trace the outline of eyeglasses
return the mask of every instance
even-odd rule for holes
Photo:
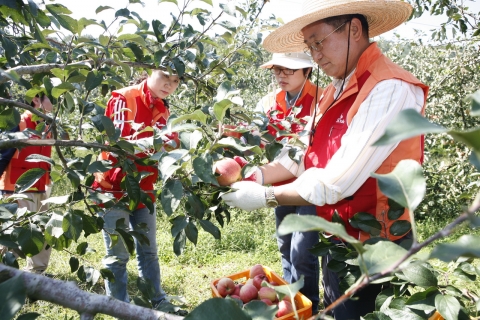
[[[315,52],[322,51],[323,47],[323,46],[322,42],[346,24],[349,21],[346,21],[343,23],[326,36],[321,40],[319,41],[315,41],[311,44],[304,48],[304,54],[305,52],[308,56],[312,56],[312,52],[315,51]]]
[[[269,69],[271,70],[271,72],[276,75],[280,75],[283,71],[283,74],[287,76],[289,75],[293,75],[298,69],[290,69],[286,68],[282,69],[277,67],[273,67]]]

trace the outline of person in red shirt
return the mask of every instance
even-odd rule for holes
[[[117,222],[122,218],[126,228],[133,230],[142,224],[147,225],[148,231],[139,231],[149,240],[140,242],[135,238],[136,253],[139,275],[153,285],[154,293],[150,300],[154,308],[166,299],[166,295],[161,286],[160,266],[158,259],[156,237],[156,212],[151,212],[142,202],[131,212],[127,206],[119,206],[120,202],[115,206],[98,213],[105,221],[103,233],[107,256],[104,260],[104,265],[115,275],[115,281],[105,281],[107,295],[114,297],[122,301],[129,302],[130,298],[127,292],[127,265],[130,255],[123,242],[119,241],[112,246],[111,234],[116,234]],[[176,90],[180,82],[180,77],[157,69],[152,71],[151,75],[139,84],[113,91],[104,114],[111,118],[115,126],[120,129],[122,138],[140,147],[143,151],[136,154],[137,157],[147,157],[153,149],[153,130],[143,130],[149,127],[161,129],[166,125],[170,113],[168,104],[165,99]],[[95,181],[92,187],[102,192],[113,195],[116,199],[120,199],[126,195],[126,190],[122,186],[122,180],[126,174],[118,164],[116,153],[102,152],[100,159],[110,161],[113,168],[104,173],[95,173]],[[144,173],[139,185],[143,192],[147,193],[155,203],[153,192],[158,173],[156,166],[143,166],[136,163],[136,171]],[[174,148],[180,143],[176,134],[172,134],[164,145]]]
[[[42,177],[23,194],[27,196],[27,199],[17,199],[18,208],[25,208],[31,212],[36,212],[48,210],[48,204],[44,205],[41,202],[49,197],[51,189],[51,183],[49,175],[50,165],[44,162],[31,162],[26,160],[27,157],[34,154],[38,154],[50,158],[51,156],[51,146],[31,146],[20,149],[11,148],[0,150],[0,197],[8,197],[15,192],[15,185],[18,178],[28,170],[36,168],[43,168],[46,172]],[[37,254],[30,257],[26,256],[26,262],[25,271],[44,274],[48,266],[51,253],[51,248],[45,244],[42,250]],[[35,130],[39,123],[30,111],[25,111],[21,116],[19,125],[10,132],[18,132],[26,130]],[[51,112],[53,107],[52,103],[46,95],[42,93],[33,98],[31,105],[43,112]],[[6,247],[0,248],[0,257],[6,251]],[[38,136],[31,134],[29,139],[41,139]],[[47,125],[44,130],[49,130]]]

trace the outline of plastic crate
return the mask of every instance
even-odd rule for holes
[[[298,291],[294,298],[295,303],[300,320],[302,319],[306,320],[312,316],[312,304],[310,300]],[[267,277],[270,282],[273,281],[280,285],[284,285],[288,283],[285,280],[279,276],[269,268],[263,265],[263,268]],[[249,279],[249,275],[250,269],[226,276],[227,277],[233,280],[237,283],[245,283]],[[216,286],[220,278],[219,278],[212,281],[211,284],[212,297],[221,297],[216,288]],[[294,317],[295,313],[291,313],[276,319],[279,320],[291,320],[295,319]]]

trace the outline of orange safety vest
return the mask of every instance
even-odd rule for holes
[[[50,178],[48,173],[50,170],[50,165],[44,162],[31,162],[24,160],[29,156],[33,154],[39,154],[47,157],[51,157],[51,146],[29,146],[21,149],[17,149],[5,170],[0,178],[0,190],[14,192],[15,188],[15,184],[17,180],[22,174],[31,169],[37,168],[41,168],[47,171],[34,185],[32,185],[28,192],[45,192],[46,185],[50,184]],[[26,128],[35,130],[37,123],[31,120],[33,114],[29,111],[25,111],[21,116],[19,127],[20,131],[24,131]]]
[[[361,104],[380,81],[391,79],[398,79],[419,87],[424,91],[424,105],[422,109],[423,115],[429,87],[421,83],[418,79],[383,55],[374,42],[367,49],[360,58],[357,67],[341,97],[325,112],[328,107],[334,100],[335,89],[332,84],[327,87],[319,105],[322,115],[314,132],[313,143],[307,150],[305,158],[305,169],[312,167],[324,168],[341,145],[341,139],[358,110]],[[343,199],[332,205],[317,206],[317,214],[330,222],[336,211],[345,223],[347,231],[350,235],[362,241],[370,238],[370,234],[354,228],[348,222],[357,212],[367,212],[375,216],[382,225],[381,237],[394,241],[402,237],[391,234],[390,227],[395,221],[388,219],[388,198],[380,191],[375,178],[368,178],[353,196]],[[390,173],[402,159],[412,159],[421,163],[423,159],[423,137],[415,137],[401,142],[385,160],[375,172],[379,174]],[[398,220],[406,220],[413,224],[407,210]]]

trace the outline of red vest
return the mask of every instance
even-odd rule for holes
[[[34,168],[41,168],[47,171],[50,171],[50,165],[44,162],[31,162],[24,160],[29,156],[33,154],[39,154],[47,157],[51,157],[51,146],[29,146],[21,149],[17,149],[14,155],[0,178],[0,190],[9,191],[15,191],[15,183],[20,176],[27,171]],[[26,111],[21,115],[21,119],[19,125],[20,131],[27,129],[35,130],[37,123],[32,120],[32,112]],[[45,186],[50,183],[49,173],[45,173],[29,190],[31,192],[45,192]],[[39,139],[36,137],[32,137],[32,139]]]
[[[138,139],[153,136],[153,131],[144,131],[133,138],[132,135],[148,126],[160,128],[166,125],[170,112],[161,99],[153,99],[151,96],[145,81],[138,85],[128,87],[118,90],[112,92],[112,97],[123,100],[126,104],[125,108],[131,111],[122,111],[124,116],[124,125],[121,136],[130,139]],[[113,193],[117,199],[121,198],[124,192],[120,185],[122,180],[125,175],[121,168],[114,168],[102,174],[100,173],[95,174],[96,179],[92,187],[102,189]],[[144,191],[150,191],[154,189],[154,185],[158,177],[158,169],[154,166],[143,166],[135,163],[138,172],[149,172],[151,174],[140,181],[140,188]],[[119,101],[111,99],[108,104],[105,115],[114,118],[115,114],[115,106],[113,101]],[[118,160],[109,152],[102,152],[99,159],[112,161],[114,165]],[[129,122],[143,125],[138,129],[134,128]],[[139,157],[147,157],[146,153],[135,154]],[[176,133],[172,139],[179,143]],[[145,207],[141,203],[138,208]],[[155,200],[151,194],[153,202]]]
[[[426,100],[428,88],[412,75],[395,64],[382,54],[375,44],[371,44],[360,58],[355,73],[351,78],[346,89],[338,100],[325,112],[326,108],[333,102],[335,88],[331,85],[327,88],[319,106],[323,115],[317,124],[313,139],[313,144],[308,148],[305,158],[305,169],[312,167],[324,168],[341,145],[341,140],[361,104],[379,81],[390,79],[399,79],[419,87],[424,91],[424,108]],[[359,212],[366,212],[373,215],[382,223],[383,229],[380,236],[393,240],[400,238],[391,234],[389,230],[394,221],[390,221],[387,215],[389,207],[387,197],[380,191],[374,178],[368,178],[355,194],[332,205],[317,206],[317,214],[330,222],[336,210],[344,222],[347,232],[352,236],[363,241],[370,238],[369,234],[350,226],[349,219]],[[376,172],[382,174],[391,172],[402,159],[413,159],[421,162],[423,158],[423,137],[416,137],[401,142],[382,164]],[[403,215],[398,219],[412,222],[406,209]]]

